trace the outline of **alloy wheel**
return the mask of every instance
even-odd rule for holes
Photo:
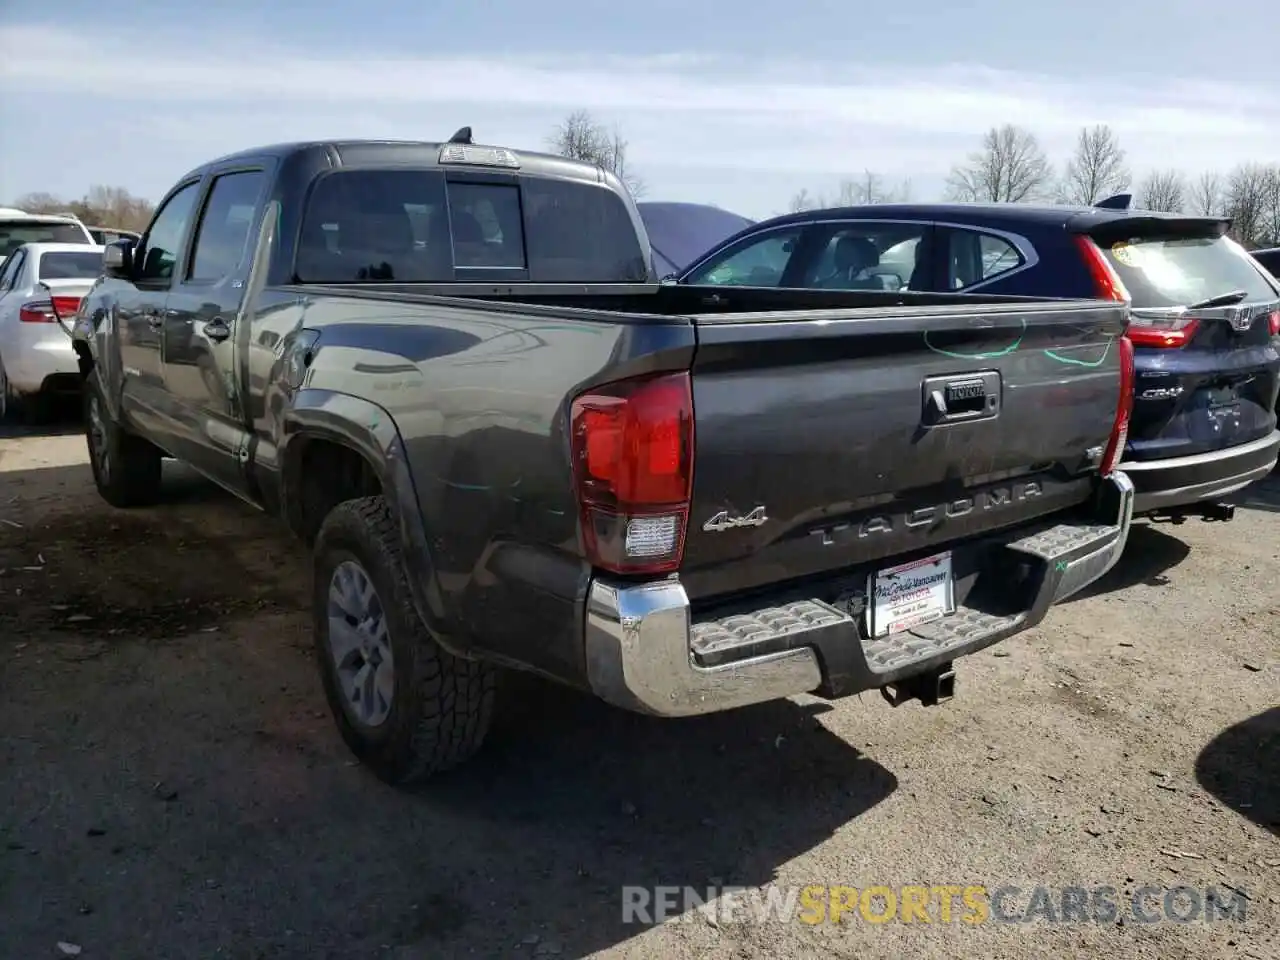
[[[100,481],[105,484],[110,480],[112,466],[107,438],[107,432],[98,396],[90,394],[88,406],[88,431],[90,451],[98,470]]]
[[[336,674],[337,684],[344,707],[351,719],[366,727],[376,727],[385,722],[390,713],[394,695],[394,664],[385,610],[370,577],[361,565],[353,560],[343,560],[334,570],[330,580],[328,595],[328,643]]]

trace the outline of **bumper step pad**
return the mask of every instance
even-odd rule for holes
[[[815,632],[837,627],[859,637],[868,669],[875,674],[897,674],[917,664],[945,659],[948,654],[971,651],[1018,630],[1032,616],[1041,612],[1035,609],[1012,614],[996,614],[961,605],[947,617],[899,633],[868,639],[859,622],[847,613],[819,599],[809,599],[695,623],[691,627],[691,655],[698,666],[716,666],[762,654],[793,648],[811,642]],[[1124,532],[1119,525],[1085,523],[1053,525],[1006,544],[1005,549],[1028,555],[1046,567],[1046,575],[1054,582],[1043,606],[1071,595],[1098,577],[1097,569],[1111,560],[1111,547]]]

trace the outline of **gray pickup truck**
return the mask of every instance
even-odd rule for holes
[[[281,145],[224,157],[186,174],[164,199],[144,236],[107,245],[104,275],[82,303],[71,329],[84,380],[88,446],[99,493],[117,508],[160,500],[162,457],[178,458],[250,503],[280,516],[312,549],[314,630],[322,679],[339,729],[354,753],[388,782],[417,780],[466,760],[482,744],[505,670],[533,671],[628,709],[666,717],[707,713],[807,692],[833,699],[870,689],[932,705],[953,695],[953,661],[1040,623],[1052,605],[1098,579],[1122,554],[1132,514],[1132,484],[1115,468],[1130,410],[1132,359],[1123,304],[956,295],[661,286],[635,204],[615,176],[588,164],[472,143],[466,134],[445,143],[334,142]]]

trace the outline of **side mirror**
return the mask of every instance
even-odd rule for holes
[[[103,271],[106,276],[121,279],[131,279],[133,274],[133,258],[135,243],[133,239],[126,238],[114,241],[105,245],[103,256]]]

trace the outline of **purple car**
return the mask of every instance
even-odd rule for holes
[[[742,230],[753,225],[754,221],[711,205],[679,202],[642,202],[637,204],[649,238],[656,273],[660,277],[677,274],[697,257]]]

